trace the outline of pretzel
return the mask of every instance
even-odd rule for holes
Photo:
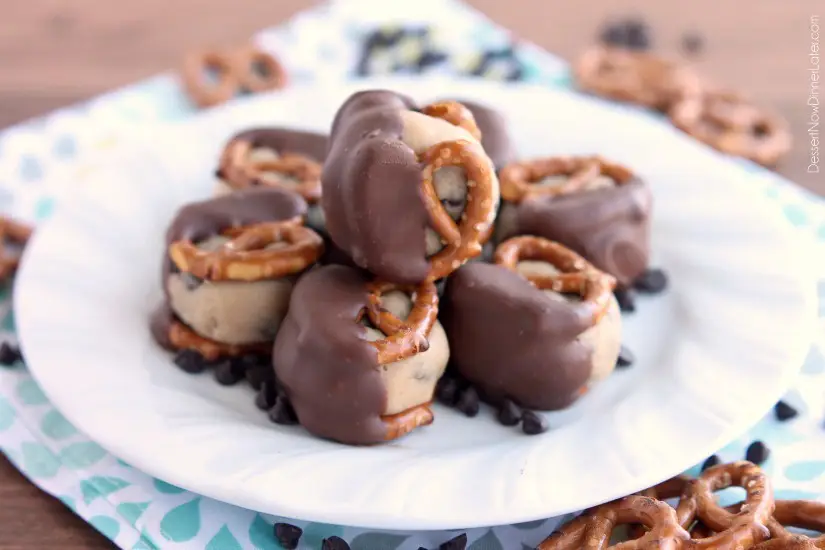
[[[433,424],[434,416],[430,408],[431,403],[426,403],[411,408],[393,415],[386,415],[381,417],[382,421],[387,425],[387,431],[384,437],[386,441],[397,439],[419,427]]]
[[[26,225],[3,216],[0,216],[0,280],[4,280],[15,272],[18,266],[20,259],[19,255],[7,254],[6,247],[7,241],[24,247],[32,233],[32,229]]]
[[[284,88],[287,79],[285,69],[274,56],[253,46],[246,46],[232,49],[213,49],[187,55],[184,59],[181,71],[185,89],[192,99],[201,107],[210,107],[227,102],[243,90],[254,93],[269,90]],[[214,83],[209,82],[204,74],[213,70],[216,79]],[[258,71],[259,67],[263,69],[263,75]]]
[[[223,343],[208,339],[198,334],[179,320],[173,318],[168,330],[169,343],[176,349],[181,350],[190,349],[197,352],[207,361],[215,361],[223,357],[235,357],[247,355],[252,353],[264,355],[272,352],[272,342],[266,342],[240,345]]]
[[[451,101],[442,101],[428,105],[421,109],[421,113],[435,118],[439,118],[444,120],[455,126],[461,127],[476,139],[480,141],[482,137],[481,132],[475,120],[473,113],[465,106],[459,102]]]
[[[546,276],[535,274],[526,277],[528,281],[541,290],[550,290],[561,293],[576,293],[582,297],[582,305],[588,309],[592,318],[593,325],[597,324],[608,308],[616,282],[613,277],[598,270],[583,258],[571,250],[555,242],[535,236],[518,236],[505,241],[498,246],[495,253],[495,263],[513,272],[517,272],[518,262],[526,260],[546,261],[559,270],[561,274]]]
[[[376,328],[385,334],[386,338],[369,343],[377,350],[378,365],[384,365],[405,359],[429,348],[428,337],[437,317],[438,311],[438,301],[436,285],[431,282],[425,282],[417,286],[400,285],[393,283],[376,281],[368,284],[368,304],[362,311]],[[381,306],[381,295],[394,290],[398,290],[414,294],[413,307],[406,320],[402,321]]]
[[[679,98],[700,93],[701,85],[699,78],[688,68],[673,61],[643,52],[608,46],[599,46],[585,52],[574,64],[573,71],[578,86],[584,90],[609,98],[633,103],[660,110],[666,110]]]
[[[432,227],[445,243],[445,247],[430,258],[430,272],[427,280],[432,281],[445,277],[457,269],[466,260],[481,254],[482,248],[481,243],[491,224],[494,214],[494,202],[493,173],[476,144],[463,140],[455,140],[436,144],[420,155],[418,160],[424,164],[421,187],[425,208],[428,212]],[[458,225],[452,218],[443,206],[434,186],[434,175],[437,170],[446,166],[462,166],[466,172],[468,191],[465,210]]]
[[[281,188],[297,193],[310,203],[316,203],[321,197],[321,177],[322,167],[320,163],[307,156],[295,153],[288,153],[273,159],[263,159],[257,160],[248,158],[253,148],[253,143],[243,139],[233,139],[225,148],[220,158],[219,175],[232,187],[238,189],[252,187],[257,185]],[[269,172],[276,172],[292,177],[297,180],[297,185],[291,186],[273,182],[263,176]]]
[[[502,199],[511,202],[518,203],[523,200],[540,196],[557,196],[580,192],[599,175],[606,175],[621,185],[633,179],[633,173],[621,165],[608,162],[598,157],[548,157],[525,161],[511,163],[500,169],[499,180]],[[544,178],[559,175],[565,175],[570,177],[564,184],[556,186],[533,185]]]
[[[276,278],[302,271],[318,260],[323,251],[323,239],[309,228],[299,225],[300,219],[294,218],[286,221],[261,223],[242,227],[229,227],[220,234],[231,239],[213,251],[200,249],[190,240],[178,240],[169,245],[169,256],[180,271],[190,273],[197,277],[214,281],[234,280],[239,281],[251,281]],[[287,243],[280,248],[267,248],[278,243]]]
[[[701,95],[683,98],[670,109],[669,116],[672,123],[679,129],[723,153],[746,158],[765,166],[772,167],[790,150],[792,141],[791,134],[786,121],[778,115],[759,109],[741,95],[730,91],[713,91]]]

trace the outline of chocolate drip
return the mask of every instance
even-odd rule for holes
[[[449,278],[442,303],[442,323],[448,335],[452,365],[479,390],[483,399],[494,404],[501,404],[506,397],[525,408],[541,410],[555,410],[570,406],[588,382],[592,368],[592,349],[576,339],[590,327],[591,319],[588,310],[577,303],[552,299],[521,276],[500,266],[477,262],[464,265]]]
[[[236,134],[231,141],[240,140],[249,142],[253,148],[265,148],[272,149],[279,153],[296,153],[308,156],[319,162],[323,162],[328,146],[328,139],[325,135],[313,132],[296,130],[279,127],[253,128]]]
[[[366,276],[358,271],[338,264],[317,268],[303,276],[294,288],[289,310],[274,344],[273,361],[276,375],[293,406],[302,425],[314,435],[350,444],[371,444],[384,441],[387,429],[381,418],[387,403],[387,394],[379,370],[376,349],[366,341],[366,328],[355,320],[367,302]]]

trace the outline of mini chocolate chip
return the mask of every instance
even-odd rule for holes
[[[703,37],[697,32],[687,32],[682,38],[682,47],[686,53],[693,55],[698,54],[703,49],[704,43]]]
[[[198,288],[205,281],[187,272],[182,272],[180,275],[182,281],[187,289],[188,290],[192,291]]]
[[[350,550],[350,547],[347,542],[340,538],[341,537],[333,536],[328,538],[323,539],[322,544],[322,550]]]
[[[787,421],[794,418],[798,415],[798,411],[793,407],[784,401],[780,400],[781,401],[777,402],[774,408],[774,412],[777,419],[781,422]]]
[[[635,292],[629,288],[618,288],[614,290],[614,294],[621,311],[624,312],[631,313],[636,311],[635,298]]]
[[[467,543],[467,537],[466,532],[453,538],[443,543],[439,546],[439,550],[465,550]]]
[[[525,434],[530,435],[536,435],[545,432],[549,429],[549,425],[544,417],[539,415],[534,412],[526,409],[522,414],[522,429]]]
[[[297,415],[288,399],[284,396],[278,396],[276,399],[275,404],[269,411],[269,418],[274,423],[282,425],[294,425],[298,423]]]
[[[650,294],[656,294],[660,293],[666,289],[668,284],[667,276],[663,270],[655,268],[652,268],[647,270],[639,277],[633,283],[634,288],[640,292]]]
[[[635,355],[626,347],[623,345],[621,345],[616,365],[617,368],[625,368],[631,366],[635,361]]]
[[[480,403],[477,391],[473,387],[468,387],[460,394],[456,405],[457,409],[468,417],[475,417],[478,413],[480,409]]]
[[[256,363],[252,365],[247,364],[247,367],[245,373],[245,377],[254,390],[260,390],[263,384],[274,379],[274,372],[271,366],[262,366]]]
[[[456,405],[459,386],[458,381],[450,375],[444,375],[437,383],[435,392],[436,398],[442,404],[452,407]]]
[[[298,546],[303,532],[301,528],[287,523],[275,523],[274,528],[274,533],[277,540],[282,547],[287,550],[295,550]]]
[[[261,386],[256,397],[255,405],[262,410],[269,410],[276,404],[277,392],[274,383],[270,381],[265,381]]]
[[[500,423],[505,426],[515,426],[522,420],[522,410],[509,399],[504,399],[499,408],[497,414],[497,418]]]
[[[220,179],[224,179],[223,169],[219,168],[214,171],[214,177]]]
[[[648,26],[644,21],[638,20],[633,20],[626,22],[626,43],[627,47],[637,50],[645,50],[649,49],[651,44],[650,31]]]
[[[418,549],[419,550],[428,550],[427,548],[423,547],[420,546]]]
[[[227,360],[217,364],[214,368],[215,379],[219,384],[228,386],[233,385],[240,381],[244,376],[244,372],[240,363],[233,360]]]
[[[194,350],[189,349],[185,349],[178,352],[174,360],[175,364],[184,371],[188,373],[195,374],[203,372],[206,368],[207,364],[200,353]]]
[[[715,466],[721,463],[720,457],[716,455],[712,455],[707,458],[704,462],[701,467],[701,471],[703,472],[710,468]]]
[[[21,359],[21,356],[19,348],[7,342],[3,342],[0,346],[0,365],[9,367],[12,366]]]
[[[770,457],[770,450],[762,441],[756,440],[747,449],[745,459],[757,465],[763,464]]]

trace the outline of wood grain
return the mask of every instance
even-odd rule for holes
[[[47,0],[7,2],[3,2],[3,17],[0,21],[0,126],[8,125],[151,75],[176,64],[184,51],[207,44],[238,42],[263,26],[277,23],[311,4],[304,0],[261,1],[257,0],[125,0],[118,2]],[[818,0],[761,0],[747,3],[740,0],[694,0],[680,3],[657,0],[591,0],[582,3],[559,0],[473,0],[469,2],[518,35],[569,59],[592,41],[598,27],[610,16],[641,15],[653,25],[657,49],[675,53],[685,32],[697,31],[705,38],[706,50],[697,62],[700,69],[717,82],[743,91],[782,113],[791,122],[796,142],[792,153],[779,171],[812,190],[825,195],[825,175],[807,173],[810,139],[806,132],[812,109],[806,104],[809,91],[810,16],[825,15]],[[0,549],[108,548],[112,545],[64,508],[59,502],[44,495],[15,471],[5,460],[0,461]]]

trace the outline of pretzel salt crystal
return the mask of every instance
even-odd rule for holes
[[[467,260],[481,254],[482,248],[481,244],[488,231],[494,216],[494,192],[493,173],[479,146],[463,139],[436,144],[420,155],[419,159],[424,165],[421,187],[425,208],[428,213],[432,227],[445,243],[445,247],[430,258],[430,272],[427,280],[433,281],[443,278],[457,269]],[[443,206],[434,186],[434,175],[437,170],[449,166],[459,166],[465,169],[468,190],[465,210],[458,225],[452,218]]]
[[[442,101],[425,106],[421,109],[421,113],[436,118],[440,118],[455,126],[461,127],[477,140],[481,140],[482,136],[472,111],[462,104],[454,101]]]
[[[200,278],[215,281],[233,280],[248,281],[277,278],[303,271],[319,259],[323,251],[323,239],[310,229],[300,225],[300,219],[296,218],[286,221],[261,223],[243,227],[228,228],[221,234],[231,239],[213,251],[200,249],[190,240],[175,241],[169,247],[169,256],[179,269]],[[282,248],[272,248],[268,247],[281,242],[286,243]]]
[[[4,280],[12,274],[17,268],[20,260],[19,255],[7,254],[5,249],[7,241],[20,246],[25,246],[32,233],[31,227],[6,217],[0,216],[0,280]]]
[[[196,351],[207,361],[215,361],[224,357],[236,357],[251,354],[265,355],[271,353],[272,343],[268,342],[239,345],[219,342],[205,338],[177,319],[173,319],[169,326],[168,333],[169,342],[175,349],[182,350],[188,349]]]
[[[519,236],[506,240],[497,247],[495,254],[495,263],[517,273],[518,263],[525,260],[545,261],[563,273],[555,275],[548,275],[531,274],[525,278],[540,290],[550,290],[561,293],[575,293],[581,296],[583,305],[589,309],[594,326],[608,310],[616,280],[611,276],[598,270],[582,257],[571,250],[555,242],[535,236]]]
[[[792,142],[791,134],[786,121],[780,116],[757,108],[741,95],[728,91],[715,91],[684,98],[670,108],[669,116],[674,126],[716,149],[725,153],[746,158],[765,166],[772,167],[790,150]]]
[[[598,157],[550,157],[511,163],[500,169],[499,180],[502,199],[511,202],[518,203],[523,200],[539,196],[556,196],[579,192],[600,175],[606,175],[620,185],[631,180],[634,176],[628,169],[618,164],[608,162]],[[559,175],[570,176],[563,185],[554,186],[533,185],[544,178]]]

